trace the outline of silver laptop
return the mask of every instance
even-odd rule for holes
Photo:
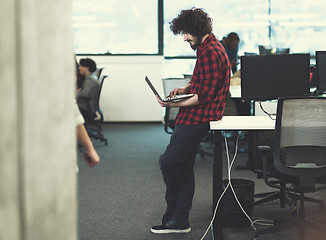
[[[145,80],[153,92],[155,96],[156,94],[160,100],[164,102],[174,101],[174,102],[183,100],[191,97],[195,95],[193,94],[189,94],[177,95],[174,97],[168,97],[164,99],[160,97],[160,96],[150,81],[146,75]]]

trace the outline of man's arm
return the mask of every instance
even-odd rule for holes
[[[76,94],[77,98],[90,97],[94,97],[92,96],[91,96],[91,92],[92,92],[94,88],[98,87],[98,83],[97,81],[92,79],[88,79],[86,78],[84,85],[85,86],[81,89],[78,89]]]

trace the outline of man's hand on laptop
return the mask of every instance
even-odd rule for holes
[[[168,97],[172,98],[176,96],[176,95],[180,95],[187,94],[189,93],[190,85],[191,84],[186,85],[185,87],[179,88],[174,88],[170,93],[168,96]]]
[[[162,107],[177,107],[176,104],[177,103],[172,101],[164,102],[156,95],[155,96],[156,98],[159,103]]]
[[[174,108],[181,107],[187,107],[197,105],[199,104],[198,97],[197,93],[196,95],[195,93],[193,96],[188,98],[181,101],[171,101],[163,102],[156,94],[156,98],[159,103],[162,107],[176,107]]]

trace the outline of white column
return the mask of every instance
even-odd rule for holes
[[[76,144],[73,105],[75,76],[72,43],[71,16],[71,1],[63,0],[6,0],[1,3],[0,18],[0,94],[1,111],[0,119],[0,239],[21,240],[72,240],[77,239],[76,227],[77,217],[76,180]]]

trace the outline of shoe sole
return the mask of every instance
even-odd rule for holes
[[[175,233],[189,233],[191,230],[190,226],[189,228],[180,230],[181,229],[165,229],[159,230],[151,229],[151,232],[156,234],[160,234]]]

